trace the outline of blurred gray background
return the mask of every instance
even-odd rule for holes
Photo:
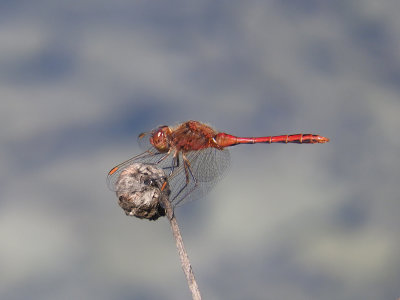
[[[136,136],[159,125],[171,125],[191,119],[202,121],[231,134],[253,136],[293,133],[317,133],[331,138],[331,143],[323,145],[242,145],[231,148],[232,163],[228,174],[207,197],[178,208],[176,212],[186,246],[204,299],[302,299],[338,300],[397,299],[400,295],[400,200],[399,193],[400,163],[400,102],[400,2],[395,0],[373,1],[276,0],[272,1],[90,1],[9,1],[0,1],[0,242],[0,299],[189,299],[190,295],[179,262],[168,221],[164,218],[154,222],[126,217],[117,204],[117,197],[106,187],[106,174],[115,165],[139,153]]]

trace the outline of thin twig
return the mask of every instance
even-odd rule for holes
[[[183,271],[185,274],[189,288],[192,294],[192,300],[201,300],[200,292],[196,281],[194,275],[186,250],[185,250],[183,241],[177,221],[175,217],[173,209],[170,202],[167,198],[162,197],[162,203],[166,211],[166,214],[170,222],[171,228],[173,233],[180,258]]]

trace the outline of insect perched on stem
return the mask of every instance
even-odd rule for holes
[[[167,126],[161,126],[149,132],[140,134],[138,138],[139,143],[145,148],[144,152],[126,161],[111,169],[108,174],[108,185],[112,190],[122,193],[123,189],[120,183],[120,176],[131,166],[136,163],[152,165],[164,171],[170,192],[169,199],[173,207],[190,200],[200,198],[211,189],[227,170],[230,160],[230,156],[227,148],[238,144],[275,143],[283,143],[312,144],[329,142],[328,138],[313,134],[298,134],[258,137],[239,137],[217,131],[205,124],[197,121],[187,121],[173,127]]]

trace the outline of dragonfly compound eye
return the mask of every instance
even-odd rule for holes
[[[168,152],[170,147],[169,141],[169,137],[171,133],[171,129],[167,126],[162,126],[153,132],[150,138],[150,143],[160,152]]]
[[[153,165],[149,165],[140,163],[134,163],[123,170],[115,184],[115,189],[121,208],[125,211],[126,215],[134,216],[151,220],[155,220],[162,216],[165,216],[165,210],[160,203],[163,200],[168,199],[170,193],[169,186],[163,171]]]

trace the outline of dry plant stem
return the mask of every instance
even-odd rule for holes
[[[188,284],[190,290],[192,294],[192,300],[201,300],[201,295],[196,281],[194,275],[187,253],[184,247],[182,238],[177,221],[174,214],[171,204],[167,199],[163,199],[162,204],[165,206],[166,214],[170,222],[171,228],[175,239],[183,270],[185,274]]]

